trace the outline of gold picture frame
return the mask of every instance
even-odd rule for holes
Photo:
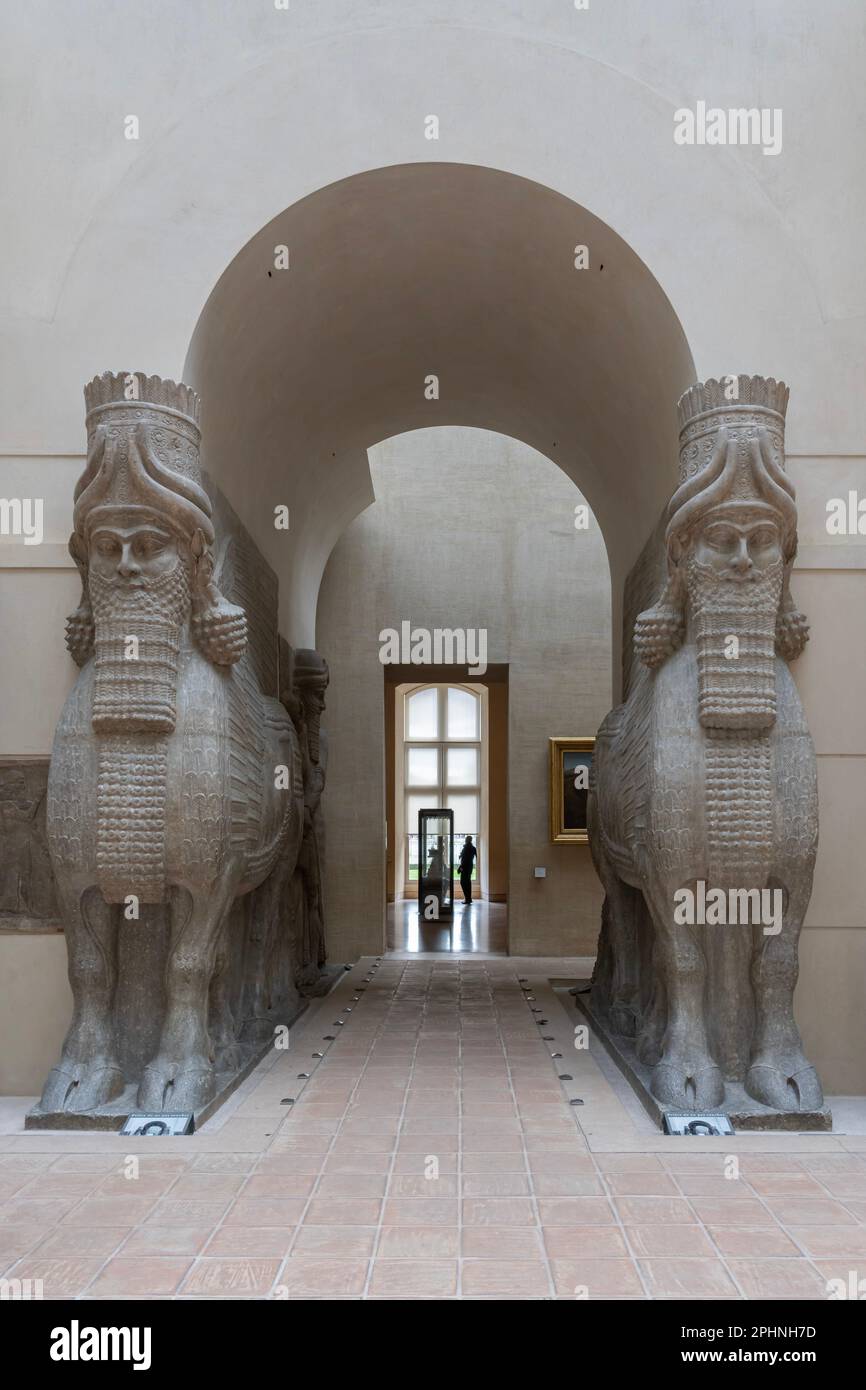
[[[589,844],[586,821],[586,790],[575,787],[573,792],[567,785],[567,777],[574,772],[577,765],[591,766],[596,740],[595,736],[583,737],[570,737],[558,736],[549,738],[549,752],[550,762],[549,785],[550,838],[552,843]],[[572,782],[578,780],[572,775]]]

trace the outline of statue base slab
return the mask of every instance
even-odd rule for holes
[[[299,990],[302,998],[320,998],[329,994],[350,967],[343,965],[326,965],[306,979],[302,978],[299,984]]]
[[[25,1117],[25,1130],[100,1131],[119,1131],[130,1115],[143,1109],[137,1102],[137,1085],[131,1084],[115,1100],[90,1112],[44,1111],[37,1104]],[[274,1047],[273,1030],[270,1029],[266,1037],[243,1047],[243,1059],[238,1067],[233,1070],[217,1071],[216,1093],[209,1102],[194,1112],[194,1125],[196,1130],[215,1114]],[[303,1002],[291,1019],[273,1025],[295,1025],[308,1006]],[[168,1110],[177,1109],[169,1104]]]
[[[650,1089],[651,1069],[638,1059],[634,1040],[613,1031],[604,1013],[593,1005],[591,992],[573,996],[579,1012],[583,1014],[598,1039],[630,1085],[649,1116],[662,1129],[666,1113],[684,1113],[684,1107],[665,1105],[658,1101]],[[832,1115],[828,1107],[817,1110],[791,1112],[774,1109],[763,1104],[749,1095],[741,1083],[726,1082],[724,1102],[712,1109],[726,1113],[736,1131],[785,1131],[789,1132],[828,1131],[832,1129]],[[574,982],[571,988],[589,985],[588,981]]]

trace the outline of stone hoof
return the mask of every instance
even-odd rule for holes
[[[725,1091],[723,1078],[720,1069],[709,1060],[693,1064],[668,1057],[660,1061],[653,1069],[651,1087],[652,1093],[661,1103],[687,1110],[701,1110],[719,1107],[723,1103]]]
[[[137,1103],[140,1109],[153,1112],[168,1111],[195,1111],[212,1099],[215,1091],[214,1070],[209,1061],[189,1060],[182,1063],[159,1061],[152,1062],[145,1068],[139,1088]]]
[[[78,1066],[61,1062],[51,1069],[44,1085],[39,1108],[45,1112],[62,1112],[67,1109],[67,1103],[78,1086]]]
[[[748,1094],[755,1099],[776,1110],[792,1113],[819,1110],[823,1107],[824,1100],[822,1088],[815,1069],[802,1058],[795,1063],[754,1063],[750,1066],[745,1083]]]
[[[264,1043],[274,1036],[275,1024],[269,1017],[258,1015],[247,1019],[242,1026],[241,1036],[244,1043],[256,1045]],[[218,1062],[220,1067],[224,1067],[224,1053],[221,1049],[218,1053]]]
[[[635,1037],[637,1030],[637,1021],[634,1009],[628,1005],[615,1004],[610,1008],[609,1016],[611,1027],[616,1033],[626,1037]]]
[[[122,1094],[124,1087],[124,1078],[118,1066],[110,1061],[102,1059],[87,1063],[62,1061],[50,1072],[44,1087],[39,1108],[46,1112],[87,1113],[96,1109]]]
[[[239,1070],[243,1061],[242,1051],[238,1043],[233,1041],[224,1045],[217,1045],[216,1051],[215,1064],[217,1071],[234,1072]]]
[[[636,1055],[639,1062],[644,1066],[654,1068],[661,1060],[662,1052],[658,1037],[655,1033],[643,1033],[636,1039]]]

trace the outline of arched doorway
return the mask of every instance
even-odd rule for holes
[[[228,266],[207,301],[190,344],[183,376],[203,397],[204,462],[280,577],[282,631],[294,646],[317,645],[316,608],[327,559],[351,521],[373,501],[368,451],[381,441],[433,426],[464,426],[509,436],[554,461],[585,497],[602,532],[610,567],[613,690],[618,691],[623,586],[676,482],[676,400],[695,375],[691,354],[675,311],[649,269],[608,225],[554,190],[502,171],[472,165],[429,163],[380,168],[330,185],[291,206],[258,232]],[[379,941],[356,941],[356,949],[381,949],[385,917],[383,831],[380,911],[371,917]],[[378,789],[364,811],[384,827],[384,790]],[[289,508],[289,530],[274,527],[276,505]]]
[[[205,463],[280,576],[284,634],[297,645],[314,644],[317,591],[329,553],[348,522],[373,500],[366,451],[378,441],[409,430],[444,424],[469,425],[513,436],[558,462],[585,495],[605,535],[612,577],[615,688],[619,679],[619,619],[623,582],[676,483],[675,402],[696,374],[678,316],[648,267],[614,231],[585,208],[547,187],[493,168],[430,162],[380,168],[333,183],[289,207],[255,235],[229,264],[204,306],[190,344],[182,378],[202,394]],[[274,531],[273,508],[278,500],[291,508],[290,531]],[[577,269],[576,247],[587,247],[588,267]]]

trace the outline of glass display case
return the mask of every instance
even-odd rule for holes
[[[452,810],[439,808],[418,810],[418,914],[429,921],[453,916],[454,852],[454,814]]]

